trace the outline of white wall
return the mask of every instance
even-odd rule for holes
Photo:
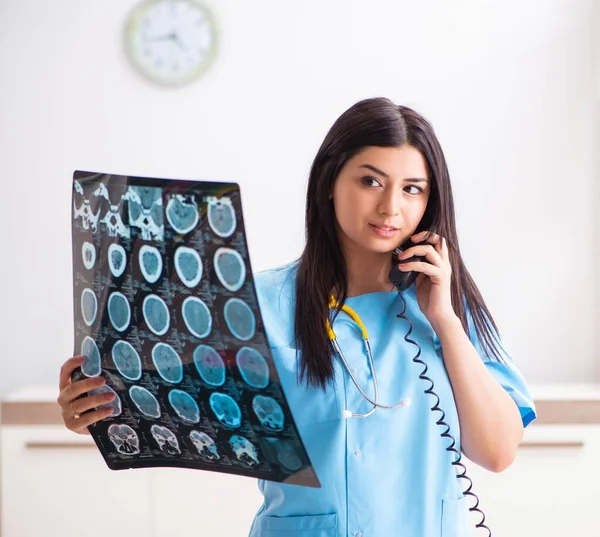
[[[594,181],[596,189],[595,198],[596,204],[596,208],[600,205],[600,30],[600,0],[595,0],[592,21],[594,28],[594,38],[593,49],[594,67],[593,72],[596,86],[595,99],[596,104],[593,116],[593,120],[595,124],[595,135],[593,139],[594,169]],[[593,217],[595,220],[595,273],[598,274],[598,269],[600,266],[600,216],[598,216],[598,208]],[[600,323],[600,284],[596,284],[595,319],[594,333],[596,333]],[[596,351],[596,357],[596,379],[600,379],[600,351]]]
[[[460,238],[466,259],[518,362],[530,382],[600,380],[599,356],[592,333],[599,325],[597,272],[600,267],[599,225],[593,206],[599,203],[597,145],[600,70],[593,55],[600,42],[594,35],[593,0],[492,1],[464,0],[423,2],[385,0],[211,1],[222,28],[222,49],[216,64],[202,81],[181,90],[164,90],[148,83],[129,68],[121,47],[122,26],[133,0],[1,0],[0,7],[0,179],[2,186],[0,288],[1,347],[0,393],[27,383],[55,384],[59,365],[72,353],[70,223],[71,173],[76,169],[143,175],[238,181],[241,187],[253,266],[255,271],[288,261],[299,254],[303,241],[304,190],[310,162],[328,127],[343,110],[360,98],[381,94],[418,109],[434,123],[447,155],[455,189]]]

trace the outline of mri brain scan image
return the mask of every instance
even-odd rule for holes
[[[139,445],[139,438],[137,434],[130,426],[123,424],[111,424],[108,429],[108,436],[118,452],[125,455],[135,455],[140,453]]]
[[[212,327],[212,318],[208,306],[200,299],[196,297],[188,297],[183,301],[182,308],[182,316],[187,329],[195,336],[199,338],[205,338],[210,334]]]
[[[183,365],[180,357],[170,345],[161,342],[156,344],[152,350],[152,359],[157,372],[166,381],[172,383],[180,383],[183,377]]]
[[[90,390],[89,393],[91,396],[98,395],[105,393],[111,393],[115,396],[113,400],[98,406],[97,409],[112,408],[112,412],[109,417],[115,417],[119,416],[122,412],[122,405],[121,400],[117,393],[110,387],[106,385],[99,388]]]
[[[190,423],[198,423],[200,420],[200,410],[198,405],[191,395],[184,391],[178,389],[174,389],[169,392],[168,398],[171,405],[179,417],[184,421]]]
[[[207,345],[200,345],[194,350],[193,357],[194,364],[202,379],[208,384],[212,386],[220,386],[225,383],[226,373],[225,365],[220,355],[211,347]]]
[[[129,326],[131,318],[131,312],[129,303],[126,297],[122,293],[115,291],[109,296],[108,303],[108,312],[111,323],[117,331],[122,332],[126,330]]]
[[[117,237],[130,238],[130,230],[128,225],[126,225],[121,216],[121,205],[126,197],[124,191],[116,189],[110,192],[105,184],[100,184],[94,194],[98,197],[104,199],[106,203],[107,209],[101,216],[100,221],[105,227],[106,232],[109,237]]]
[[[175,252],[174,259],[175,268],[179,278],[183,284],[190,288],[196,287],[202,278],[203,270],[203,265],[199,254],[194,249],[184,246],[179,246]]]
[[[91,200],[97,198],[91,193],[88,195],[85,194],[81,183],[77,181],[74,181],[73,186],[74,186],[75,194],[73,197],[73,218],[75,221],[79,220],[83,229],[96,232],[98,228],[98,223],[100,218],[101,210],[97,203],[94,203],[94,209],[92,209]]]
[[[227,326],[233,335],[240,340],[245,341],[251,340],[255,333],[256,324],[254,314],[249,306],[243,300],[236,298],[231,298],[226,303],[224,307],[224,315]]]
[[[189,436],[199,455],[203,458],[210,461],[219,460],[220,456],[215,441],[211,437],[200,431],[192,430]]]
[[[151,428],[151,433],[162,451],[172,455],[177,454],[181,454],[179,443],[176,436],[172,431],[165,427],[157,425],[153,425]]]
[[[108,251],[108,257],[109,267],[111,272],[114,277],[118,278],[123,275],[126,268],[127,262],[126,252],[122,246],[114,243],[109,246]]]
[[[170,314],[167,306],[163,299],[156,295],[152,294],[145,297],[142,308],[143,312],[143,315],[147,325],[154,334],[159,335],[163,335],[168,331],[170,324]]]
[[[208,204],[207,211],[209,225],[213,232],[220,237],[226,238],[232,235],[236,228],[236,214],[230,198],[226,197],[219,199],[215,197],[211,197],[207,199]]]
[[[113,345],[111,353],[115,366],[121,375],[127,379],[132,381],[139,380],[142,374],[142,363],[138,353],[131,344],[124,340],[119,340]]]
[[[162,256],[156,247],[144,244],[139,250],[138,259],[139,265],[143,276],[148,283],[152,284],[156,283],[162,274],[163,266]]]
[[[289,409],[261,319],[258,298],[251,265],[238,184],[233,182],[189,181],[76,171],[73,175],[72,236],[74,352],[85,356],[74,378],[105,379],[103,387],[89,387],[87,395],[100,399],[91,403],[111,415],[89,430],[109,468],[183,467],[229,473],[299,485],[319,486]],[[111,394],[111,402],[102,401],[102,395]]]
[[[164,240],[164,227],[163,208],[162,189],[155,187],[144,187],[130,186],[127,195],[129,202],[129,225],[138,229],[143,240],[160,242]]]
[[[243,347],[236,353],[236,362],[241,375],[245,382],[252,387],[260,389],[267,388],[269,381],[269,370],[267,362],[263,356],[259,352],[252,348],[248,347]]]
[[[96,250],[93,244],[86,241],[82,246],[82,261],[86,269],[90,270],[94,267],[96,259]]]
[[[193,196],[174,194],[169,197],[166,210],[167,219],[172,228],[179,234],[187,234],[195,228],[199,220],[199,215],[198,206]]]
[[[252,407],[262,426],[271,431],[279,431],[283,430],[284,424],[284,414],[281,407],[273,398],[259,395],[254,397]]]
[[[98,347],[95,342],[91,337],[87,336],[83,340],[81,346],[81,355],[84,356],[84,361],[81,368],[83,374],[89,377],[95,377],[100,375],[101,371],[101,356]]]
[[[214,265],[215,271],[219,280],[224,287],[230,291],[235,292],[239,290],[245,282],[246,272],[244,261],[240,254],[235,250],[228,248],[222,247],[218,248],[214,256]]]
[[[276,453],[277,461],[286,468],[291,471],[297,471],[301,469],[302,465],[302,461],[289,441],[283,440],[276,438],[265,438],[265,440],[270,447],[272,452]]]
[[[241,424],[242,415],[239,407],[235,400],[228,395],[215,392],[211,394],[209,401],[211,408],[219,421],[224,425],[231,428],[239,428]]]
[[[159,418],[161,415],[160,406],[158,401],[154,395],[148,390],[140,386],[132,386],[129,390],[129,394],[131,399],[141,413],[150,418]]]
[[[243,436],[234,435],[230,438],[229,443],[238,461],[244,464],[252,466],[259,464],[259,461],[257,451],[254,445]]]
[[[96,296],[91,289],[85,288],[82,292],[81,298],[81,302],[82,316],[84,321],[87,326],[91,326],[94,322],[96,318],[98,305]]]

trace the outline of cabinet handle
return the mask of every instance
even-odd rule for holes
[[[521,448],[580,448],[584,447],[585,443],[584,441],[524,441],[518,446]]]
[[[80,449],[82,448],[87,449],[92,448],[96,448],[96,444],[88,442],[61,442],[39,441],[30,441],[25,443],[25,448],[28,449]]]

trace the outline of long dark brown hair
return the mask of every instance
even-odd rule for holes
[[[483,349],[497,359],[503,360],[498,350],[499,339],[497,326],[478,289],[461,258],[458,242],[449,172],[443,152],[432,126],[426,119],[410,108],[397,105],[385,98],[372,98],[358,102],[341,115],[330,129],[318,151],[310,170],[306,202],[306,244],[298,264],[295,313],[295,332],[296,346],[302,352],[299,378],[324,389],[334,375],[333,361],[334,355],[324,326],[329,314],[329,297],[334,292],[339,303],[343,304],[347,297],[347,266],[338,238],[333,201],[330,197],[334,183],[346,162],[363,149],[370,146],[389,147],[411,146],[420,151],[426,161],[430,185],[430,193],[426,210],[415,232],[426,230],[437,233],[447,240],[452,271],[451,298],[454,309],[468,334],[467,307],[471,314],[477,335],[481,341]]]

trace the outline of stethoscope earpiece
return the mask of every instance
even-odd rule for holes
[[[343,419],[347,419],[352,417],[352,413],[350,410],[346,409],[345,408],[342,412],[342,417]]]

